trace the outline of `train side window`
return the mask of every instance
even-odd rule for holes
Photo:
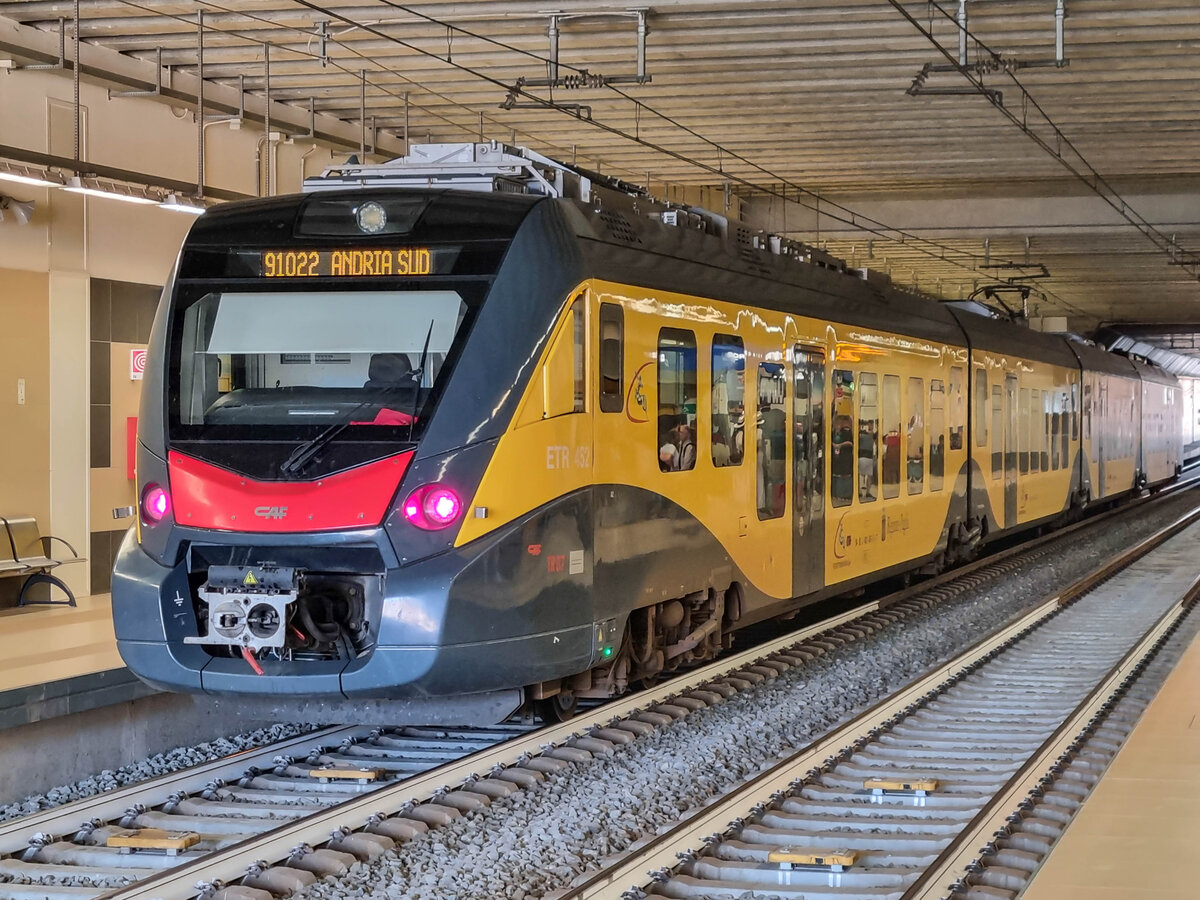
[[[696,466],[697,444],[695,431],[697,404],[697,356],[695,337],[693,331],[673,328],[663,328],[659,332],[657,377],[658,397],[658,437],[657,444],[660,469],[665,472],[691,470]]]
[[[1070,468],[1070,452],[1069,419],[1073,418],[1073,413],[1070,409],[1071,397],[1067,392],[1062,392],[1060,398],[1060,406],[1061,410],[1060,421],[1061,451],[1061,468]]]
[[[1053,472],[1060,469],[1059,441],[1061,410],[1060,394],[1051,391],[1048,395],[1048,418],[1050,425],[1050,467]]]
[[[586,398],[586,373],[585,369],[586,335],[585,310],[583,297],[576,299],[572,309],[573,323],[573,364],[574,386],[574,412],[585,412]]]
[[[875,373],[859,372],[859,412],[857,446],[858,496],[860,502],[871,502],[877,499],[877,473],[879,449],[878,442],[879,429],[878,378]]]
[[[900,400],[900,377],[895,375],[885,375],[883,386],[882,465],[883,495],[885,499],[898,497],[901,465],[900,436],[901,421]]]
[[[1042,421],[1040,429],[1040,447],[1041,471],[1046,472],[1051,471],[1049,450],[1050,446],[1051,422],[1051,402],[1050,393],[1044,390],[1039,392],[1038,408],[1041,412]]]
[[[1003,389],[997,384],[992,387],[992,447],[991,461],[992,477],[997,479],[1003,471]]]
[[[1092,417],[1092,382],[1089,376],[1084,382],[1082,392],[1083,404],[1082,408],[1083,424],[1082,430],[1083,440],[1090,445],[1091,459],[1093,463],[1098,462],[1097,455],[1097,443],[1093,440]]]
[[[906,477],[909,495],[919,494],[923,491],[925,462],[924,379],[909,377],[906,408],[908,416],[906,427]]]
[[[764,363],[759,364],[757,395],[758,400],[757,435],[757,491],[758,517],[763,520],[783,517],[786,505],[787,461],[786,457],[787,431],[786,395],[787,375],[782,363]]]
[[[835,369],[833,373],[833,409],[830,417],[831,429],[830,440],[831,502],[833,507],[843,507],[851,504],[855,490],[854,486],[856,462],[854,440],[854,401],[856,390],[854,373],[849,370]]]
[[[1040,397],[1043,391],[1035,390],[1030,390],[1030,472],[1042,472],[1042,412],[1042,401]]]
[[[988,446],[988,396],[986,371],[981,368],[976,370],[975,375],[974,406],[974,428],[976,435],[976,446],[982,448]]]
[[[945,397],[944,382],[939,379],[932,379],[930,383],[928,432],[929,436],[929,460],[930,490],[935,492],[942,490],[944,480],[945,462]]]
[[[584,353],[585,318],[583,297],[574,300],[569,313],[570,320],[558,334],[549,352],[543,370],[543,419],[576,412],[583,412],[585,408]]]
[[[745,377],[745,353],[743,340],[739,337],[725,334],[715,334],[712,346],[712,386],[711,403],[713,428],[711,450],[712,461],[715,467],[736,466],[741,464],[744,457],[745,438],[744,434],[745,422],[744,393]]]
[[[953,366],[950,370],[949,388],[950,414],[949,450],[962,450],[964,444],[963,440],[966,418],[964,406],[964,369],[959,366]]]
[[[1079,440],[1079,384],[1074,384],[1070,386],[1070,439],[1075,440]]]
[[[602,412],[621,412],[624,407],[623,382],[623,310],[618,304],[602,303],[599,309],[600,354],[599,369],[599,407]]]
[[[1028,474],[1030,468],[1030,392],[1028,388],[1021,388],[1019,395],[1019,416],[1018,423],[1019,439],[1018,455],[1019,474]]]

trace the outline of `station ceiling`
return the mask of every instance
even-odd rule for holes
[[[161,65],[170,102],[184,101],[199,75],[198,20],[203,13],[203,78],[213,111],[265,108],[268,83],[274,126],[293,133],[315,132],[353,151],[360,142],[394,156],[411,142],[492,139],[513,142],[649,187],[657,196],[699,198],[718,210],[728,193],[744,199],[752,222],[826,248],[856,264],[886,270],[894,280],[946,298],[961,298],[996,282],[1030,286],[1030,314],[1069,317],[1074,329],[1121,321],[1185,326],[1158,331],[1186,353],[1200,341],[1184,337],[1200,320],[1200,21],[1193,0],[856,0],[832,4],[823,0],[660,0],[645,7],[597,5],[593,0],[475,0],[471,2],[306,2],[302,0],[0,0],[0,58],[54,65],[63,45],[68,78],[77,6],[83,75],[126,89],[153,89]]]

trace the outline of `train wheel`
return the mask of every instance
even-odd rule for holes
[[[566,721],[576,714],[578,703],[575,693],[568,691],[563,691],[550,697],[541,699],[536,701],[536,709],[539,716],[543,721],[549,723]]]

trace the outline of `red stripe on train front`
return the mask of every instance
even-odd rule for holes
[[[379,525],[388,510],[413,453],[407,452],[314,481],[300,482],[269,482],[257,481],[177,452],[168,453],[170,483],[176,523],[184,526],[245,532],[286,533],[372,527]]]

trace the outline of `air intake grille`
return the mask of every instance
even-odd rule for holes
[[[603,210],[599,212],[599,216],[606,225],[610,233],[615,239],[634,244],[642,244],[641,240],[627,219],[619,212],[611,210]]]

